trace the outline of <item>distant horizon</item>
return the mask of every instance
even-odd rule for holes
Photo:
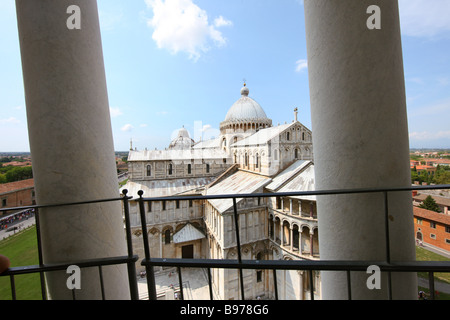
[[[253,99],[257,101],[274,124],[289,122],[294,119],[294,109],[298,107],[298,120],[313,132],[311,113],[304,8],[302,0],[286,0],[281,4],[275,1],[248,0],[243,1],[173,0],[150,1],[97,0],[98,6],[112,131],[115,150],[129,150],[130,138],[138,149],[165,149],[178,129],[184,126],[196,141],[199,134],[205,139],[218,135],[220,125],[233,103],[240,98],[240,90],[245,80]],[[410,144],[410,148],[450,148],[450,58],[450,0],[399,0],[406,102]],[[0,136],[9,138],[0,140],[0,150],[7,152],[29,152],[27,117],[15,4],[15,0],[1,0],[0,5],[0,36],[2,40],[0,88]]]
[[[438,151],[440,150],[445,151],[449,151],[450,153],[450,147],[444,148],[446,147],[429,148],[425,147],[423,148],[413,147],[408,149],[411,151],[413,150],[417,150]],[[29,151],[0,151],[0,157],[1,157],[6,154],[31,154],[31,152]],[[113,152],[118,153],[127,153],[130,151],[135,151],[133,150],[116,150]],[[142,150],[143,149],[138,149],[138,151]],[[159,149],[157,150],[162,150],[160,149]]]

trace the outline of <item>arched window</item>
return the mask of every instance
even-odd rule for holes
[[[188,164],[188,174],[191,174],[191,170],[192,168],[191,164]]]
[[[294,152],[294,158],[297,159],[298,159],[298,149],[295,149]]]
[[[290,132],[287,132],[286,134],[286,138],[289,142],[290,138]]]
[[[208,164],[206,164],[206,173],[209,173],[210,171],[210,165]]]
[[[170,165],[169,163],[168,170],[168,174],[171,175],[172,175],[173,168],[171,163]]]
[[[259,168],[259,154],[256,154],[255,157],[255,168]]]
[[[151,165],[147,165],[146,168],[146,174],[147,176],[151,176]]]
[[[247,168],[248,164],[248,155],[249,154],[245,153],[244,160],[245,165]]]
[[[170,237],[171,239],[170,231],[171,230],[167,229],[164,234],[165,242],[165,244],[170,244]]]

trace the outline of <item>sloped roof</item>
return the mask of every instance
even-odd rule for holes
[[[285,192],[308,191],[315,191],[315,183],[314,166],[312,163],[308,166],[307,166],[300,172],[296,175],[287,183],[281,187],[278,191],[281,192]],[[316,201],[316,195],[301,195],[292,197],[303,200],[307,200]]]
[[[227,177],[206,190],[206,195],[216,195],[239,194],[252,193],[271,182],[271,178],[257,174],[240,170],[235,173]],[[209,201],[221,214],[233,206],[233,199],[210,199]],[[238,197],[236,200],[237,203],[243,199]]]
[[[414,206],[413,208],[413,212],[414,216],[441,223],[450,226],[450,215],[439,213],[422,208],[421,208]]]
[[[139,198],[138,191],[142,190],[144,192],[143,196],[144,198],[155,197],[165,197],[172,196],[196,189],[201,188],[210,183],[216,178],[214,177],[204,177],[200,178],[196,178],[174,179],[164,180],[138,181],[128,181],[124,186],[120,188],[120,193],[125,189],[129,190],[127,196],[132,196],[134,199]]]
[[[173,242],[176,243],[180,243],[197,240],[205,238],[205,234],[202,232],[197,228],[190,223],[187,223],[185,226],[173,235]]]
[[[449,206],[450,206],[450,198],[444,197],[437,195],[425,193],[420,193],[413,197],[416,200],[420,201],[424,201],[428,196],[432,196],[432,197],[436,202],[438,205]]]
[[[216,138],[207,140],[200,141],[193,146],[193,149],[202,149],[215,148],[219,148],[220,146],[220,137]]]
[[[302,160],[298,160],[291,165],[280,173],[274,177],[272,181],[266,188],[272,191],[277,191],[278,188],[295,175],[306,167],[312,161]]]
[[[13,182],[2,184],[0,184],[0,194],[8,193],[24,189],[33,188],[34,186],[34,179],[26,179],[28,180],[24,180]]]
[[[312,161],[298,160],[286,169],[276,176],[274,177],[272,182],[268,185],[266,187],[269,191],[274,192],[286,192],[309,191],[315,191],[315,182],[314,165]],[[315,201],[317,196],[292,196],[295,198],[306,200],[310,200]]]
[[[231,145],[233,147],[241,146],[260,145],[265,144],[272,139],[277,136],[283,131],[296,123],[295,123],[291,123],[278,126],[261,129],[257,132]]]

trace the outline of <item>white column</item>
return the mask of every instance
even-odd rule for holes
[[[98,15],[97,3],[93,0],[55,0],[37,1],[17,0],[16,4],[26,102],[29,137],[35,183],[37,204],[50,204],[91,200],[119,197],[114,151]],[[64,207],[41,210],[41,227],[44,263],[71,263],[78,260],[127,255],[120,202]],[[129,299],[126,265],[103,267],[103,275],[106,299]],[[76,292],[76,299],[101,299],[101,289],[97,268],[81,269],[81,289]],[[65,286],[68,275],[65,271],[46,273],[50,299],[72,299],[71,291]],[[66,22],[71,15],[66,12],[71,5],[79,6],[81,15],[81,29],[69,30]]]
[[[321,0],[305,0],[306,31],[311,104],[316,183],[316,190],[370,187],[410,187],[409,148],[402,53],[398,5],[397,0],[341,0],[337,1]],[[382,260],[386,259],[383,194],[359,194],[340,196],[322,196],[317,199],[320,254],[322,260]],[[391,260],[398,261],[415,261],[411,192],[389,194]],[[381,290],[369,290],[366,286],[368,273],[352,273],[352,299],[387,299],[387,276],[382,274]],[[346,299],[346,280],[345,273],[322,272],[323,299]],[[415,299],[417,292],[417,279],[414,273],[405,274],[394,272],[392,276],[393,299]],[[372,4],[381,8],[381,29],[368,30],[367,22],[370,16],[366,11]]]

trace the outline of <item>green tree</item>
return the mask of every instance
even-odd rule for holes
[[[33,176],[32,172],[32,168],[33,167],[30,166],[26,167],[15,167],[10,170],[6,172],[5,176],[7,180],[7,182],[11,182],[23,180],[32,178]]]
[[[436,175],[435,179],[435,183],[438,184],[450,184],[450,171],[443,170],[441,171],[440,171],[438,175]]]
[[[437,212],[441,212],[436,202],[432,197],[431,195],[430,195],[425,198],[425,199],[418,207]]]

